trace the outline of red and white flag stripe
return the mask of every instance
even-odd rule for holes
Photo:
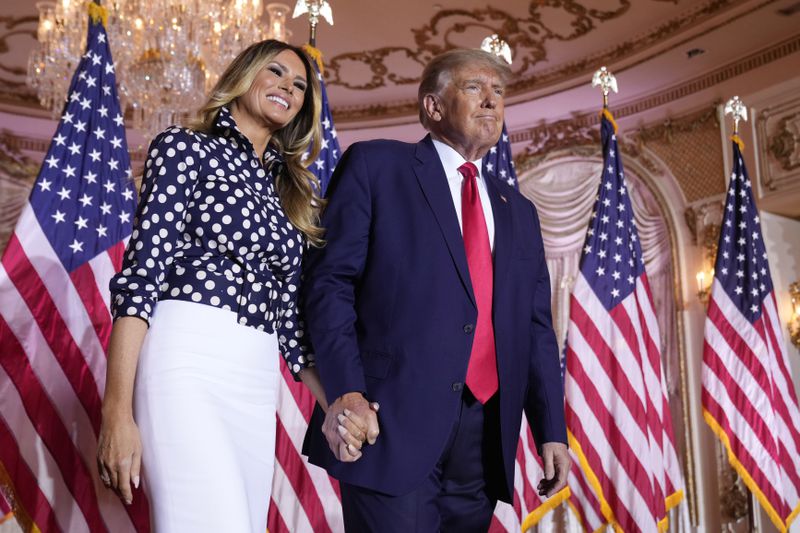
[[[800,413],[789,370],[788,360],[783,345],[774,293],[769,293],[763,301],[761,317],[752,324],[740,311],[715,277],[705,328],[702,401],[706,420],[727,448],[730,461],[780,531],[786,531],[800,513]]]
[[[0,442],[0,460],[9,476],[7,483],[11,498],[20,509],[16,516],[24,525],[29,519],[43,531],[96,532],[149,531],[146,496],[139,490],[132,506],[126,506],[98,480],[95,455],[100,422],[100,403],[105,377],[105,348],[112,323],[108,307],[108,283],[119,261],[124,242],[114,246],[71,274],[66,272],[40,227],[31,207],[27,204],[6,249],[0,267],[0,343],[4,348],[0,363]]]
[[[571,300],[567,346],[566,407],[573,465],[569,480],[572,493],[571,503],[584,528],[593,531],[607,523],[620,531],[657,531],[666,528],[667,511],[682,499],[683,483],[675,448],[658,343],[659,331],[645,274],[636,279],[636,290],[608,312],[584,276],[579,273]]]

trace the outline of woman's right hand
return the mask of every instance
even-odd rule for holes
[[[108,416],[104,413],[98,442],[97,459],[100,478],[106,487],[113,489],[126,504],[130,505],[133,498],[131,484],[138,489],[140,481],[142,446],[138,428],[131,414],[123,415],[113,414]]]

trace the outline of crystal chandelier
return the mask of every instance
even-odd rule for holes
[[[122,103],[131,113],[133,127],[151,135],[179,121],[182,116],[195,110],[203,103],[207,92],[230,61],[245,47],[268,37],[287,41],[291,34],[285,27],[286,15],[291,8],[283,4],[263,5],[261,0],[110,0],[104,3],[109,15],[107,26]],[[39,12],[38,45],[29,58],[27,82],[37,93],[41,104],[57,117],[67,96],[68,85],[85,47],[87,16],[85,2],[80,0],[59,0],[55,2],[40,2],[35,5]]]

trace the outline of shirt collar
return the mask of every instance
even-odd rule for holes
[[[452,147],[445,143],[436,139],[432,139],[435,148],[445,171],[448,181],[458,180],[460,183],[463,178],[461,174],[458,172],[458,168],[468,161]],[[476,167],[478,171],[477,179],[482,181],[482,159],[471,161]]]
[[[240,131],[228,107],[223,105],[219,110],[214,122],[214,132],[219,135],[226,137],[235,137],[242,147],[252,153],[256,152],[249,138]],[[277,174],[280,170],[284,163],[284,159],[281,153],[269,142],[262,157],[262,163],[267,171],[273,173]]]

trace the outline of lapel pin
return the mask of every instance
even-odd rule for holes
[[[505,203],[507,203],[507,200],[505,196],[501,195],[500,196],[501,200]]]

